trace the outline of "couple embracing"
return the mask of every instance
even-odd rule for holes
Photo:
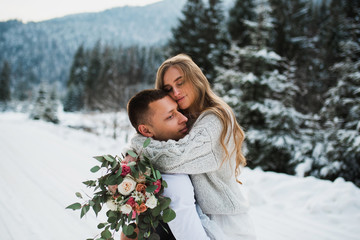
[[[128,103],[128,112],[130,120],[137,132],[131,141],[131,149],[140,150],[147,136],[153,138],[148,147],[143,149],[143,153],[148,156],[154,166],[163,173],[163,178],[169,183],[163,194],[172,199],[171,206],[176,213],[176,218],[169,223],[170,232],[161,234],[161,239],[232,239],[256,239],[253,225],[248,213],[248,203],[242,191],[242,184],[236,179],[240,173],[240,167],[245,165],[246,161],[242,151],[242,146],[244,139],[244,133],[239,125],[231,108],[211,90],[209,83],[202,71],[192,60],[189,56],[181,54],[165,60],[158,70],[155,85],[156,89],[143,91],[135,95]]]

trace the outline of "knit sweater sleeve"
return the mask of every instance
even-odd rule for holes
[[[197,174],[214,171],[218,169],[221,164],[222,159],[221,146],[219,141],[221,132],[223,128],[219,118],[215,115],[211,113],[204,113],[197,120],[188,135],[177,141],[172,140],[162,141],[151,140],[149,146],[142,150],[156,168],[165,173],[174,173]],[[146,138],[138,134],[131,139],[131,147],[138,151],[142,148],[143,143]]]

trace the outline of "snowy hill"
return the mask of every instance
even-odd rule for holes
[[[16,21],[0,22],[0,64],[5,60],[9,61],[13,71],[18,75],[15,78],[22,74],[33,75],[39,80],[53,82],[55,81],[64,83],[67,79],[67,75],[76,49],[82,44],[86,47],[93,47],[99,39],[104,44],[109,44],[115,46],[121,45],[125,46],[134,45],[157,45],[165,43],[171,34],[170,30],[176,23],[185,0],[165,0],[150,5],[139,7],[122,7],[110,9],[99,13],[90,13],[76,14],[37,23],[31,22],[26,24]]]
[[[77,126],[80,122],[99,128],[105,128],[100,123],[104,121],[104,116],[61,115],[62,126],[36,121],[29,120],[26,115],[14,113],[1,113],[0,118],[0,151],[1,155],[0,168],[0,240],[52,240],[63,239],[76,240],[94,237],[98,232],[96,226],[102,220],[96,219],[92,214],[80,220],[79,213],[64,209],[66,206],[76,201],[75,192],[85,188],[81,181],[94,178],[89,169],[96,164],[92,156],[108,153],[114,155],[119,153],[125,145],[127,133],[123,132],[118,140],[69,128],[63,125]],[[351,183],[340,179],[333,182],[316,179],[312,177],[302,178],[258,170],[252,170],[245,168],[240,177],[247,191],[251,205],[251,213],[260,240],[304,240],[354,240],[359,239],[360,231],[360,190]],[[125,129],[128,123],[125,116],[122,120]]]

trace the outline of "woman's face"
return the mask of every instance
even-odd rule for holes
[[[166,70],[166,71],[164,75],[163,82],[164,85],[163,88],[167,93],[168,91],[169,96],[173,99],[178,103],[180,109],[185,110],[189,108],[194,102],[196,98],[195,97],[195,90],[190,82],[185,80],[184,77],[183,71],[179,68],[173,66]]]

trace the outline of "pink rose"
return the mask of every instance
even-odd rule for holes
[[[134,198],[132,197],[131,196],[127,202],[127,204],[128,204],[132,207],[134,207],[136,203]]]
[[[126,165],[122,165],[122,171],[121,176],[123,177],[130,173],[131,172],[131,168],[130,167]]]
[[[162,181],[158,180],[157,181],[153,183],[153,185],[157,185],[158,186],[156,190],[155,189],[154,194],[158,193],[160,191],[161,187],[161,182]]]
[[[125,164],[129,163],[130,162],[136,161],[136,158],[135,158],[128,154],[128,155],[125,156],[125,157],[121,162]]]

